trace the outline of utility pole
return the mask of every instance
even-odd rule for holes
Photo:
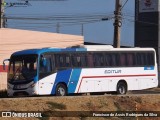
[[[3,19],[4,15],[4,3],[3,5],[4,1],[5,0],[0,0],[0,28],[4,27],[4,17]]]
[[[81,34],[83,37],[84,33],[84,27],[82,22],[81,30]]]
[[[26,2],[24,3],[23,3],[19,2],[21,3],[17,2],[5,2],[5,0],[0,0],[0,28],[5,28],[7,24],[6,25],[7,21],[7,17],[6,19],[4,12],[4,7],[7,7],[5,8],[10,7],[22,7],[31,6],[31,5],[28,1],[28,0],[25,1],[25,0],[24,1]]]
[[[121,0],[116,0],[115,7],[115,11],[114,12],[115,16],[114,29],[114,41],[113,46],[116,48],[120,48],[120,28],[122,23],[121,22],[121,6],[122,8]]]
[[[60,31],[60,25],[58,21],[56,28],[56,32],[59,33]]]

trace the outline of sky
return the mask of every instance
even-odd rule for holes
[[[8,18],[7,23],[7,27],[10,28],[22,29],[38,31],[51,32],[57,32],[65,34],[84,35],[85,42],[89,42],[109,44],[113,44],[113,40],[114,26],[113,27],[114,20],[115,0],[75,0],[57,1],[33,0],[29,2],[30,6],[18,6],[9,7],[5,6],[5,16]],[[121,39],[121,45],[126,46],[134,46],[134,11],[135,5],[134,0],[128,0],[128,1],[122,10],[122,16]],[[4,0],[8,3],[26,3],[22,0]],[[106,18],[106,17],[110,19],[106,21],[102,21],[102,18]],[[127,0],[122,0],[123,5]]]

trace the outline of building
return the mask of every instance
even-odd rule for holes
[[[158,68],[160,74],[160,0],[135,0],[135,47],[154,47],[157,52]],[[160,83],[159,84],[160,86]]]
[[[23,30],[13,29],[9,29],[3,28],[1,29],[0,30],[0,89],[4,89],[6,88],[7,74],[7,70],[3,70],[3,61],[4,59],[8,59],[13,52],[26,49],[38,48],[51,47],[62,47],[62,48],[70,46],[82,45],[84,43],[84,39],[83,36],[72,35],[64,34],[51,33],[34,31]]]

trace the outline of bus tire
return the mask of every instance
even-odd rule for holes
[[[119,82],[117,85],[117,94],[123,95],[127,93],[127,84],[124,82]]]
[[[64,83],[59,83],[56,88],[56,96],[66,96],[67,94],[67,90],[66,85],[62,84]]]

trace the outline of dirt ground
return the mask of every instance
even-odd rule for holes
[[[6,120],[10,119],[15,120],[29,120],[27,119],[34,120],[107,120],[105,119],[122,120],[124,119],[129,120],[160,120],[160,88],[156,88],[158,89],[152,89],[143,91],[130,92],[126,95],[123,96],[119,95],[112,95],[108,94],[102,95],[89,95],[69,96],[61,97],[51,96],[35,97],[11,98],[0,98],[0,111],[1,113],[5,111],[10,112],[12,111],[12,118],[6,117],[0,117],[0,120]],[[31,117],[33,116],[37,117],[35,118]],[[26,118],[29,116],[31,118]]]

